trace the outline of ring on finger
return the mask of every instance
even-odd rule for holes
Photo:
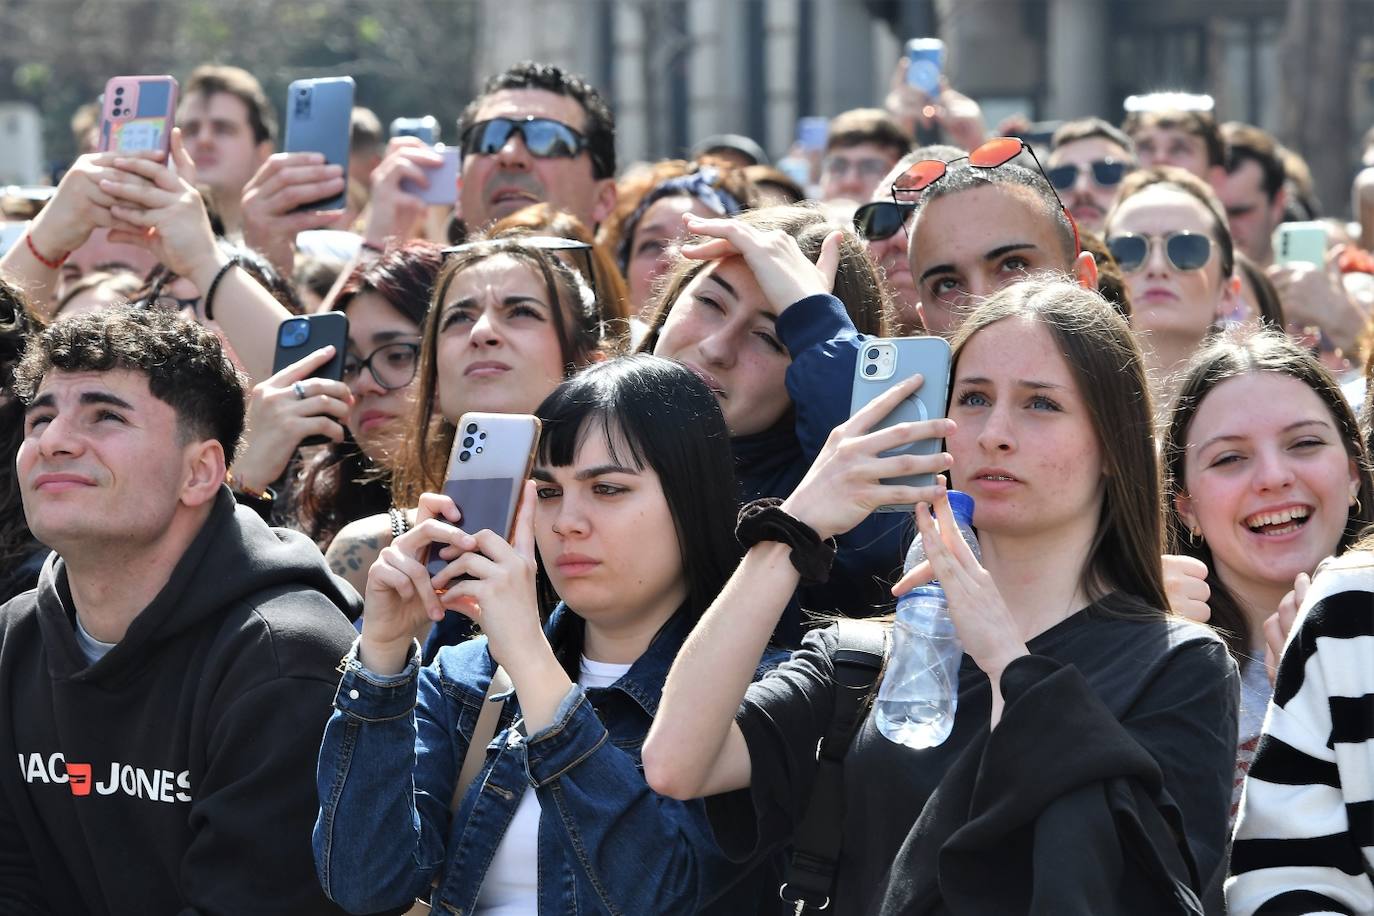
[[[301,382],[293,382],[292,389],[299,400],[306,400],[307,395]]]

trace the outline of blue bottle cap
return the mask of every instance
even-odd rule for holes
[[[972,497],[962,491],[949,490],[947,494],[951,509],[957,521],[972,528],[972,522],[974,510],[974,501]]]

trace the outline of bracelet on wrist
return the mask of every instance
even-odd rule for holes
[[[59,257],[55,259],[49,259],[39,252],[32,239],[32,235],[31,230],[25,233],[25,241],[29,251],[33,257],[45,266],[54,270],[59,269],[67,260],[70,256],[71,252],[64,253]]]
[[[218,287],[229,270],[235,267],[244,268],[244,259],[239,255],[233,255],[219,268],[205,292],[203,302],[206,321],[214,320],[213,311],[214,297]]]
[[[390,521],[393,541],[410,530],[411,526],[407,518],[404,510],[400,509],[395,506],[391,506],[388,510]]]
[[[232,470],[226,470],[225,481],[231,490],[257,500],[273,501],[276,495],[271,488],[267,487],[260,490],[246,484],[235,476]]]
[[[739,512],[735,536],[745,551],[762,541],[772,541],[786,544],[790,549],[790,560],[800,575],[804,584],[822,584],[828,581],[836,550],[836,544],[833,538],[822,540],[814,529],[783,511],[779,498],[763,498],[745,504]]]

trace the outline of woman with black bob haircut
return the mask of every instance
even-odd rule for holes
[[[349,656],[322,746],[318,777],[321,809],[313,839],[319,876],[328,896],[354,913],[399,907],[422,895],[444,911],[561,914],[575,912],[754,914],[765,910],[777,887],[770,860],[733,865],[718,851],[700,802],[676,802],[654,794],[643,778],[638,750],[652,721],[667,670],[694,624],[724,584],[738,557],[733,531],[736,509],[728,434],[713,395],[692,372],[668,360],[644,355],[601,362],[559,385],[537,410],[544,426],[532,480],[526,484],[512,544],[489,530],[465,534],[452,499],[429,492],[420,498],[419,524],[384,549],[369,573],[362,635]],[[467,614],[482,624],[483,636],[439,650],[433,665],[421,668],[417,641],[445,612]],[[467,756],[485,695],[502,703],[491,743]],[[536,549],[549,583],[562,601],[542,625],[536,585]],[[450,564],[432,579],[424,564],[425,550],[437,540]],[[475,777],[461,789],[457,777],[480,759]],[[503,674],[514,687],[493,688]]]
[[[1168,616],[1162,573],[1163,519],[1149,395],[1139,350],[1125,320],[1097,294],[1063,278],[1033,278],[1005,287],[970,312],[952,343],[950,417],[915,424],[922,438],[944,437],[947,453],[928,457],[917,473],[949,472],[952,486],[973,498],[981,560],[959,536],[942,481],[927,487],[891,486],[893,430],[869,431],[913,386],[898,385],[836,429],[814,467],[779,509],[821,539],[849,529],[877,505],[911,503],[928,558],[893,587],[894,594],[938,578],[963,649],[952,729],[942,743],[917,749],[885,738],[871,713],[863,718],[843,760],[841,846],[831,896],[833,913],[1166,913],[1202,896],[1223,858],[1234,753],[1236,674],[1222,642],[1204,626]],[[717,839],[729,854],[744,860],[791,843],[808,798],[821,787],[817,750],[845,681],[836,627],[813,630],[790,660],[754,684],[751,658],[765,642],[813,549],[779,522],[760,535],[675,662],[643,757],[649,784],[675,798],[705,797]]]
[[[0,465],[0,604],[36,585],[42,563],[50,551],[38,542],[29,530],[21,501],[15,458],[24,438],[24,404],[14,395],[14,370],[19,363],[29,339],[42,330],[43,324],[33,313],[25,296],[19,288],[0,277],[0,458],[4,459]]]

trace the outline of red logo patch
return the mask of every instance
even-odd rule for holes
[[[87,796],[91,793],[92,783],[92,765],[88,763],[81,763],[67,762],[66,767],[70,788],[74,796]]]

